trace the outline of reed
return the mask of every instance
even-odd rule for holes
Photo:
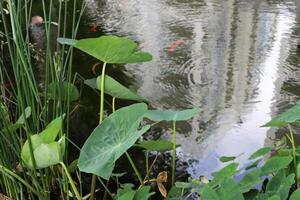
[[[28,139],[32,158],[32,145],[30,140],[30,136],[43,130],[48,123],[54,118],[70,111],[72,101],[68,98],[63,100],[63,95],[68,97],[71,91],[67,90],[68,95],[63,93],[61,85],[63,81],[74,82],[75,80],[72,71],[72,49],[56,43],[56,37],[70,37],[75,38],[83,11],[85,6],[84,2],[43,0],[36,1],[30,0],[12,0],[6,1],[0,0],[0,41],[1,45],[0,66],[0,141],[0,165],[3,166],[0,170],[0,192],[13,199],[35,199],[37,195],[41,199],[50,199],[51,192],[56,190],[61,195],[62,199],[69,199],[69,195],[68,176],[57,166],[44,169],[27,169],[21,159],[20,154],[24,142]],[[24,127],[15,129],[10,127],[25,111],[27,107],[31,107],[31,115],[24,123]],[[39,49],[38,45],[33,43],[32,34],[35,25],[43,30],[43,49]],[[32,11],[36,8],[32,6],[41,6],[43,22],[37,25],[32,20],[32,16],[37,15]],[[68,135],[69,125],[69,115],[66,115],[66,121],[64,129],[64,133]],[[54,96],[49,96],[50,84],[56,88]],[[38,72],[42,73],[37,76],[37,67],[43,69]],[[7,173],[4,169],[9,169],[11,173]],[[82,11],[78,15],[77,11],[78,9]],[[68,147],[64,150],[68,153]],[[63,162],[68,163],[67,158]],[[31,188],[25,186],[30,184]],[[66,14],[71,12],[71,16]],[[35,58],[38,57],[39,61]]]

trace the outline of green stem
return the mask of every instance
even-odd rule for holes
[[[40,194],[29,184],[23,179],[19,176],[5,167],[1,165],[0,166],[0,170],[1,170],[13,177],[19,181],[23,184],[36,195],[39,197],[40,197]]]
[[[133,161],[127,151],[125,153],[134,171],[138,178],[141,185],[143,185],[143,181],[140,174],[135,165]]]
[[[176,160],[176,121],[173,121],[173,144],[172,159],[172,185],[174,185],[175,181],[175,176]]]
[[[104,98],[105,80],[105,74],[106,64],[108,64],[104,62],[103,64],[101,76],[101,80],[100,97],[100,103],[99,124],[101,124],[104,118]],[[90,195],[90,200],[94,200],[96,185],[96,175],[93,174],[92,177],[90,192],[91,196]]]
[[[114,97],[113,96],[112,102],[112,106],[113,114],[115,111],[115,102],[116,98]]]
[[[150,173],[149,172],[149,152],[147,149],[146,154],[146,174]]]
[[[82,198],[77,189],[71,176],[67,168],[63,162],[60,162],[60,163],[64,170],[68,179],[69,179],[70,184],[74,192],[77,199],[78,200],[82,200]]]
[[[294,137],[292,127],[291,128],[290,124],[288,124],[289,132],[290,133],[290,137],[288,137],[291,143],[292,147],[292,153],[293,159],[294,169],[295,175],[296,185],[297,183],[297,162],[296,153],[296,149]]]
[[[99,124],[101,124],[104,118],[104,98],[105,82],[105,75],[106,63],[103,63],[101,78],[100,99],[100,111]]]

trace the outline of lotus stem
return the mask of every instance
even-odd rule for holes
[[[175,181],[175,176],[176,160],[176,121],[173,121],[173,144],[172,159],[172,185],[174,185]]]
[[[99,124],[101,124],[104,118],[104,98],[105,80],[105,74],[106,64],[108,64],[104,62],[103,64],[101,76],[101,80],[100,97],[100,103]],[[91,186],[91,188],[90,195],[91,193],[90,200],[94,200],[96,185],[96,179],[97,179],[96,175],[93,174],[92,177]]]

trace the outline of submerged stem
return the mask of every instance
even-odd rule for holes
[[[175,181],[175,176],[176,160],[176,121],[173,121],[173,144],[172,159],[172,185],[174,185]]]

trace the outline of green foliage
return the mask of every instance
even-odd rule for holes
[[[111,77],[107,75],[105,75],[104,93],[108,94],[113,97],[121,99],[131,100],[140,101],[140,102],[147,101],[142,97],[141,97],[130,90],[121,84]],[[84,83],[94,89],[101,90],[101,78],[102,76],[101,75],[96,78],[90,79],[85,80]]]
[[[56,143],[55,140],[62,129],[63,116],[62,116],[55,119],[47,126],[45,130],[38,134],[30,136],[31,147],[28,138],[22,148],[21,152],[21,156],[22,160],[26,165],[26,166],[30,168],[34,168],[34,164],[33,159],[35,160],[36,168],[43,168],[51,166],[57,164],[62,161],[62,157],[64,153],[65,149],[65,138],[63,137]],[[33,157],[31,155],[31,148],[33,153]]]
[[[153,121],[159,122],[160,121],[185,121],[190,119],[197,114],[203,110],[199,108],[194,108],[192,109],[188,109],[181,111],[175,111],[169,110],[165,111],[157,110],[148,110],[145,117]]]
[[[296,122],[300,120],[300,104],[297,104],[283,113],[279,115],[273,119],[269,122],[262,126],[266,127],[281,126],[285,126],[292,123]]]
[[[299,200],[300,198],[300,189],[296,189],[298,190],[294,191],[290,197],[290,200]]]
[[[136,146],[142,148],[143,148],[149,151],[160,151],[160,152],[172,150],[173,146],[173,143],[169,141],[163,140],[157,140],[155,141],[151,140],[149,141],[144,141],[140,143],[135,145]]]
[[[137,190],[134,190],[130,187],[124,187],[124,188],[119,190],[117,200],[147,200],[155,193],[151,193],[150,191],[151,187],[149,186],[143,186]]]
[[[76,86],[73,84],[66,81],[61,82],[63,83],[56,83],[54,82],[49,84],[49,91],[47,94],[47,96],[51,99],[53,99],[65,101],[75,101],[79,99],[80,95],[78,90]]]
[[[144,62],[152,60],[152,56],[150,54],[143,52],[137,52],[138,46],[135,42],[129,39],[123,37],[109,36],[103,36],[96,38],[92,38],[77,40],[73,40],[62,38],[58,38],[58,43],[65,44],[73,46],[90,55],[106,63],[119,64],[135,63]]]
[[[225,163],[226,162],[232,161],[236,159],[236,157],[234,156],[222,156],[221,158],[220,156],[220,161]]]
[[[78,164],[80,170],[84,172],[91,173],[95,174],[103,178],[108,179],[111,175],[114,165],[115,161],[131,147],[143,133],[145,133],[150,127],[148,124],[140,129],[138,129],[141,122],[147,110],[147,105],[143,103],[139,103],[119,109],[104,120],[101,124],[97,126],[86,141],[80,153]]]
[[[274,156],[267,160],[263,167],[262,166],[262,171],[261,175],[267,175],[271,173],[279,171],[280,169],[284,169],[285,168],[292,162],[293,158],[290,156]]]
[[[256,151],[247,159],[252,160],[253,160],[257,158],[265,155],[271,151],[272,149],[269,147],[264,147],[262,148],[261,148]]]

